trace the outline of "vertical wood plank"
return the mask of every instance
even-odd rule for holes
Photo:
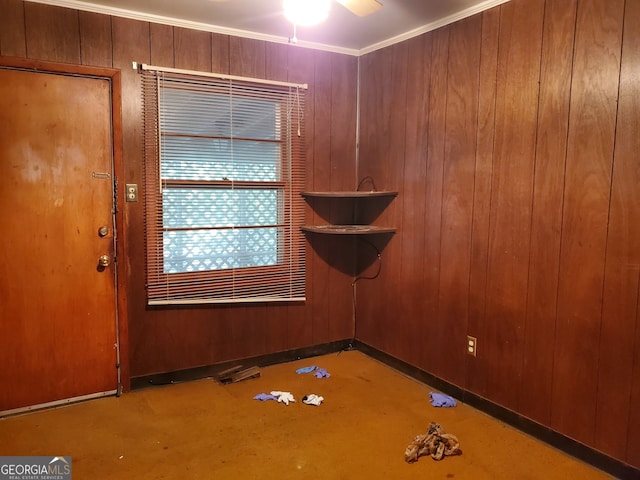
[[[607,225],[608,220],[619,71],[620,65],[622,20],[624,0],[585,0],[578,4],[568,140],[558,296],[557,339],[554,360],[553,401],[551,420],[553,428],[589,445],[594,445],[597,386],[598,348],[601,327],[602,297]]]
[[[25,6],[25,18],[27,57],[33,59],[80,64],[80,48],[79,19],[77,10],[42,4],[27,2]]]
[[[290,45],[287,49],[288,57],[288,75],[287,80],[294,83],[307,83],[309,88],[305,93],[304,130],[306,144],[305,157],[305,181],[307,187],[311,186],[314,176],[314,159],[313,155],[314,147],[314,114],[315,110],[314,79],[314,51]],[[309,241],[307,239],[306,250],[306,274],[307,278],[306,289],[307,300],[306,305],[289,305],[287,331],[288,345],[306,346],[312,344],[313,332],[313,305],[317,300],[313,295],[313,288],[315,284],[323,281],[317,275],[316,266],[321,264]],[[305,221],[309,224],[316,224],[313,210],[307,204],[305,210]]]
[[[265,72],[266,78],[276,81],[287,81],[289,68],[288,65],[288,54],[290,46],[288,45],[271,43],[267,42],[265,46]]]
[[[25,23],[24,2],[21,0],[0,0],[0,12],[3,12],[0,16],[0,54],[6,56],[26,57],[26,44]]]
[[[473,214],[471,240],[469,291],[469,310],[467,326],[467,334],[479,338],[485,338],[485,314],[488,250],[491,184],[495,122],[496,84],[499,32],[500,7],[482,13],[481,40],[478,101],[475,171],[473,197]],[[476,356],[467,356],[466,377],[465,387],[482,395],[486,395],[486,381],[487,373],[484,349],[481,348]]]
[[[636,306],[636,326],[634,338],[634,352],[631,388],[631,406],[628,417],[626,445],[626,461],[635,467],[640,469],[640,411],[637,407],[640,403],[640,297]],[[640,277],[638,281],[640,284]]]
[[[402,199],[402,244],[399,268],[399,278],[403,279],[405,293],[398,299],[398,317],[404,319],[405,324],[399,340],[405,347],[405,360],[415,365],[419,365],[422,348],[430,331],[424,325],[423,263],[415,260],[424,258],[425,217],[426,213],[425,196],[427,180],[428,123],[432,39],[432,35],[423,35],[408,41],[407,65],[407,97],[405,101],[406,120],[404,173],[401,187]]]
[[[80,34],[80,44],[81,62],[85,65],[92,65],[106,67],[112,67],[111,19],[109,16],[88,12],[78,11],[79,18]]]
[[[266,341],[266,325],[270,325],[268,320],[279,313],[267,306],[251,306],[238,306],[232,309],[231,328],[231,340],[234,345],[234,351],[241,358],[248,355],[265,353],[268,348]],[[246,38],[230,37],[230,74],[248,77],[261,78],[266,78],[266,55],[265,42]],[[246,335],[247,331],[252,331],[255,335]],[[286,331],[281,334],[286,337]]]
[[[132,62],[150,63],[149,23],[142,22],[116,17],[112,17],[113,66],[122,70],[123,110],[123,129],[124,155],[126,172],[130,179],[140,183],[142,179],[142,163],[141,154],[142,150],[141,135],[142,118],[141,113],[142,106],[140,96],[140,80],[138,72],[132,68]],[[138,209],[141,205],[131,203],[126,206],[137,211],[141,225],[143,219]]]
[[[384,110],[378,113],[385,116],[386,130],[374,167],[369,173],[376,181],[378,188],[396,191],[400,191],[404,174],[404,157],[406,149],[406,111],[397,105],[407,105],[407,67],[408,45],[404,42],[389,47],[390,69],[387,74],[389,83],[385,85],[389,97],[384,101]],[[379,216],[373,223],[397,228],[398,234],[388,239],[378,239],[378,249],[381,253],[382,270],[379,277],[374,282],[377,289],[379,298],[386,296],[388,301],[384,302],[381,311],[385,318],[393,318],[397,320],[398,335],[390,336],[385,334],[384,339],[390,352],[399,359],[406,360],[407,349],[403,339],[408,333],[408,318],[398,318],[397,314],[399,301],[406,292],[397,280],[400,276],[403,239],[402,209],[405,201],[404,194],[400,194],[381,211]],[[389,168],[389,161],[393,164],[394,168]],[[383,240],[389,241],[384,245]]]
[[[381,140],[375,133],[379,125],[383,125],[382,116],[378,115],[383,97],[379,93],[386,89],[384,82],[384,72],[388,67],[388,56],[382,49],[363,56],[359,58],[360,76],[360,105],[359,154],[357,174],[359,181],[372,174],[368,169],[368,162],[375,162],[380,149],[379,144]],[[377,298],[378,292],[375,288],[376,281],[368,281],[363,278],[356,281],[356,337],[377,348],[381,348],[385,322],[378,304],[367,299]],[[378,267],[378,263],[372,266],[363,260],[370,258],[375,247],[370,244],[359,242],[357,272],[359,277],[369,277],[374,275]],[[388,189],[388,185],[384,184],[381,188]]]
[[[366,106],[361,101],[361,108],[366,108],[368,112],[366,125],[361,124],[361,146],[363,133],[370,142],[367,149],[360,149],[357,174],[359,182],[365,182],[363,188],[373,188],[366,180],[369,176],[378,190],[399,190],[403,173],[402,161],[405,145],[405,113],[403,108],[395,108],[406,103],[407,61],[407,45],[396,44],[369,57],[370,64],[373,68],[374,84],[363,96]],[[374,224],[395,226],[399,234],[386,238],[372,238],[358,239],[359,268],[358,273],[361,278],[355,287],[358,299],[363,292],[365,299],[369,295],[379,298],[385,297],[387,301],[372,307],[365,301],[357,301],[357,310],[367,317],[378,344],[393,355],[404,358],[405,351],[398,335],[387,335],[383,323],[391,315],[399,321],[394,327],[398,333],[404,331],[406,319],[398,319],[397,308],[399,299],[403,293],[395,279],[399,274],[401,247],[402,218],[400,214],[398,197],[383,209],[376,210],[380,216],[369,221]],[[376,208],[375,202],[362,202],[358,208],[366,215],[372,215],[371,209]],[[388,168],[389,162],[395,160],[393,168]],[[384,135],[379,135],[380,129],[384,130]],[[369,73],[361,72],[361,78]]]
[[[545,16],[541,72],[533,204],[531,230],[531,248],[529,262],[529,280],[525,331],[523,372],[525,376],[520,394],[521,411],[527,416],[546,425],[550,422],[553,367],[560,246],[565,160],[569,113],[570,86],[577,0],[547,0]]]
[[[354,189],[356,184],[356,164],[355,160],[356,142],[357,78],[357,57],[336,54],[331,56],[331,110],[330,133],[330,190],[335,191],[346,191]],[[335,265],[346,265],[346,269],[332,269],[329,278],[329,295],[332,300],[329,303],[329,338],[334,339],[354,338],[352,290],[351,283],[356,256],[353,242],[340,236],[330,237],[331,256]]]
[[[337,54],[332,56],[331,63],[331,131],[330,135],[331,143],[330,169],[331,173],[331,190],[336,191],[347,191],[355,189],[357,185],[355,156],[356,144],[357,71],[357,57]]]
[[[192,30],[180,27],[174,27],[174,44],[175,52],[174,59],[176,68],[183,69],[207,72],[211,72],[212,63],[211,42],[211,37],[209,32],[199,31]]]
[[[633,381],[638,382],[633,370],[635,335],[637,329],[638,297],[640,273],[640,196],[640,163],[637,158],[640,147],[640,85],[636,74],[640,59],[640,2],[626,2],[622,51],[611,197],[609,218],[599,350],[595,445],[598,449],[617,458],[625,458],[632,445],[636,446],[636,452],[640,450],[640,441],[632,438],[639,425],[629,421],[640,403],[637,398],[632,402]],[[640,465],[640,458],[629,458],[630,462]]]
[[[407,47],[405,43],[393,45],[370,58],[378,72],[376,77],[377,87],[369,92],[371,102],[368,106],[371,113],[376,112],[375,119],[368,118],[369,125],[366,133],[370,140],[375,141],[375,146],[360,153],[358,168],[358,181],[362,181],[366,177],[371,177],[379,190],[395,190],[399,189],[402,173],[402,164],[397,162],[404,155],[405,129],[405,117],[403,109],[396,107],[400,105],[405,105],[406,100],[407,64]],[[382,212],[379,218],[381,223],[388,220],[392,223],[400,218],[396,211],[397,202],[393,201],[389,207]],[[388,162],[392,162],[398,168],[388,169]],[[384,129],[384,134],[380,134],[380,129]]]
[[[273,313],[274,308],[268,308],[268,312],[265,316],[265,320],[268,324],[265,333],[265,341],[267,352],[278,351],[283,351],[287,349],[288,342],[289,310],[286,305],[282,305],[276,314]],[[265,47],[266,57],[266,78],[278,81],[287,81],[288,75],[288,45],[267,43]]]
[[[495,144],[492,185],[488,273],[487,280],[486,327],[485,338],[478,338],[479,349],[483,349],[491,375],[487,375],[487,395],[493,400],[509,408],[517,409],[518,403],[518,388],[513,387],[522,383],[522,358],[526,304],[535,144],[544,0],[516,0],[501,6],[501,15],[497,83]]]
[[[638,217],[640,210],[638,191],[640,168],[637,158],[640,149],[638,133],[640,129],[640,86],[635,72],[640,62],[640,25],[637,21],[640,16],[640,3],[627,1],[625,15],[618,121],[614,170],[615,185],[623,184],[614,190],[614,205],[618,205],[622,210],[619,215],[624,217],[629,224],[629,231],[625,234],[623,230],[619,230],[620,239],[629,243],[622,247],[621,253],[627,257],[628,266],[638,268],[638,239],[640,235],[638,231]],[[640,390],[640,286],[637,291],[634,341],[633,346],[634,350],[630,380],[631,388],[630,406],[628,414],[626,445],[626,461],[640,470]],[[601,348],[606,347],[608,352],[602,354],[602,376],[610,374],[605,369],[610,362],[616,362],[616,367],[628,372],[626,365],[617,362],[629,360],[614,357],[618,339],[609,344],[604,343],[610,339],[605,333],[601,342]],[[606,405],[601,406],[601,402],[612,401],[610,398],[598,398],[596,434],[610,435],[601,426],[607,419]],[[630,314],[629,291],[627,286],[623,291],[626,297],[624,301],[625,313]],[[605,324],[613,321],[615,317],[609,318],[609,306],[605,310]],[[605,296],[607,304],[610,289],[605,289]],[[624,325],[628,328],[630,320],[626,318]],[[640,282],[640,275],[631,284]],[[628,349],[628,339],[624,342]],[[624,376],[617,381],[625,381]],[[617,416],[614,424],[620,420]],[[621,335],[628,333],[622,330]],[[625,358],[629,352],[624,352]],[[613,316],[618,312],[612,311]]]
[[[315,60],[314,70],[313,153],[313,189],[320,191],[331,191],[331,185],[331,84],[331,55],[326,52],[316,52],[314,56]],[[313,302],[312,306],[313,326],[313,343],[323,343],[329,340],[329,319],[331,298],[329,280],[331,273],[330,261],[332,257],[331,250],[331,238],[312,238],[317,254],[312,268],[314,273],[311,285]]]
[[[211,33],[212,66],[212,71],[215,73],[229,74],[230,70],[230,36],[216,33]]]
[[[166,25],[151,23],[150,26],[150,35],[149,39],[150,47],[150,61],[152,65],[175,68],[174,45],[174,27]]]
[[[432,33],[431,73],[430,78],[428,124],[427,134],[429,141],[427,148],[427,180],[425,196],[426,206],[423,271],[424,275],[423,293],[425,297],[425,326],[429,331],[427,342],[422,351],[421,363],[427,371],[437,375],[440,373],[438,358],[440,341],[443,334],[438,315],[438,308],[440,273],[440,257],[443,179],[446,136],[445,124],[448,89],[448,68],[450,27],[446,26]]]
[[[471,235],[478,99],[478,86],[481,36],[481,16],[473,16],[452,25],[449,43],[446,115],[446,141],[444,155],[440,257],[440,280],[438,304],[438,322],[448,328],[442,328],[438,349],[438,370],[443,378],[457,385],[464,384],[466,356],[465,346],[467,326]]]
[[[128,256],[126,264],[127,285],[130,353],[131,376],[162,371],[169,365],[155,353],[155,348],[165,343],[165,329],[156,334],[155,330],[160,324],[153,323],[146,311],[145,271],[144,222],[144,203],[126,203],[121,210],[127,231],[126,240],[126,249]],[[150,63],[149,24],[117,17],[111,17],[112,30],[113,66],[122,70],[122,114],[123,154],[126,183],[137,183],[143,187],[141,126],[142,127],[139,74],[132,67],[131,62]],[[151,337],[155,338],[153,342],[147,341]]]
[[[266,53],[264,41],[246,38],[234,37],[230,37],[229,55],[230,69],[230,74],[257,78],[265,78],[266,68]]]

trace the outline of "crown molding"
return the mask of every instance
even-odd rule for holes
[[[511,0],[487,0],[475,6],[431,23],[358,50],[301,40],[293,43],[290,38],[264,34],[250,31],[229,28],[206,23],[190,21],[131,10],[95,4],[78,0],[25,0],[25,1],[69,8],[84,11],[173,26],[271,42],[290,45],[294,47],[306,48],[356,56],[361,56],[429,32],[484,11],[508,2]]]
[[[487,0],[479,4],[439,20],[396,36],[390,38],[379,43],[373,44],[358,51],[358,56],[364,55],[372,52],[401,42],[429,32],[490,9],[510,1],[511,0]]]
[[[296,47],[315,49],[355,56],[359,56],[359,50],[340,47],[318,43],[299,40],[293,44],[290,38],[264,34],[250,31],[229,28],[206,23],[197,22],[146,13],[137,11],[90,3],[77,0],[24,0],[33,3],[37,3],[74,9],[84,11],[148,22],[222,34],[233,36],[289,45]]]

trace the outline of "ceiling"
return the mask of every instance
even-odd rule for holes
[[[376,12],[366,17],[358,17],[336,2],[332,2],[329,18],[322,24],[314,27],[298,27],[296,34],[298,45],[356,55],[363,54],[420,34],[503,3],[509,0],[379,0],[384,6]],[[293,35],[293,27],[283,16],[282,0],[40,0],[28,0],[37,2],[131,18],[283,43],[290,42]]]

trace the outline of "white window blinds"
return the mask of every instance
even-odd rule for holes
[[[164,71],[146,66],[141,70],[144,121],[145,217],[148,304],[160,304],[301,301],[305,298],[305,241],[300,229],[304,222],[304,205],[301,194],[304,184],[304,90],[301,86],[255,80],[200,75],[195,72]]]

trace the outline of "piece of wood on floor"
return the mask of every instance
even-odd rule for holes
[[[260,377],[261,373],[258,367],[254,366],[246,368],[242,366],[236,366],[231,368],[217,374],[214,378],[221,383],[226,384],[231,383],[235,383],[247,379]]]

